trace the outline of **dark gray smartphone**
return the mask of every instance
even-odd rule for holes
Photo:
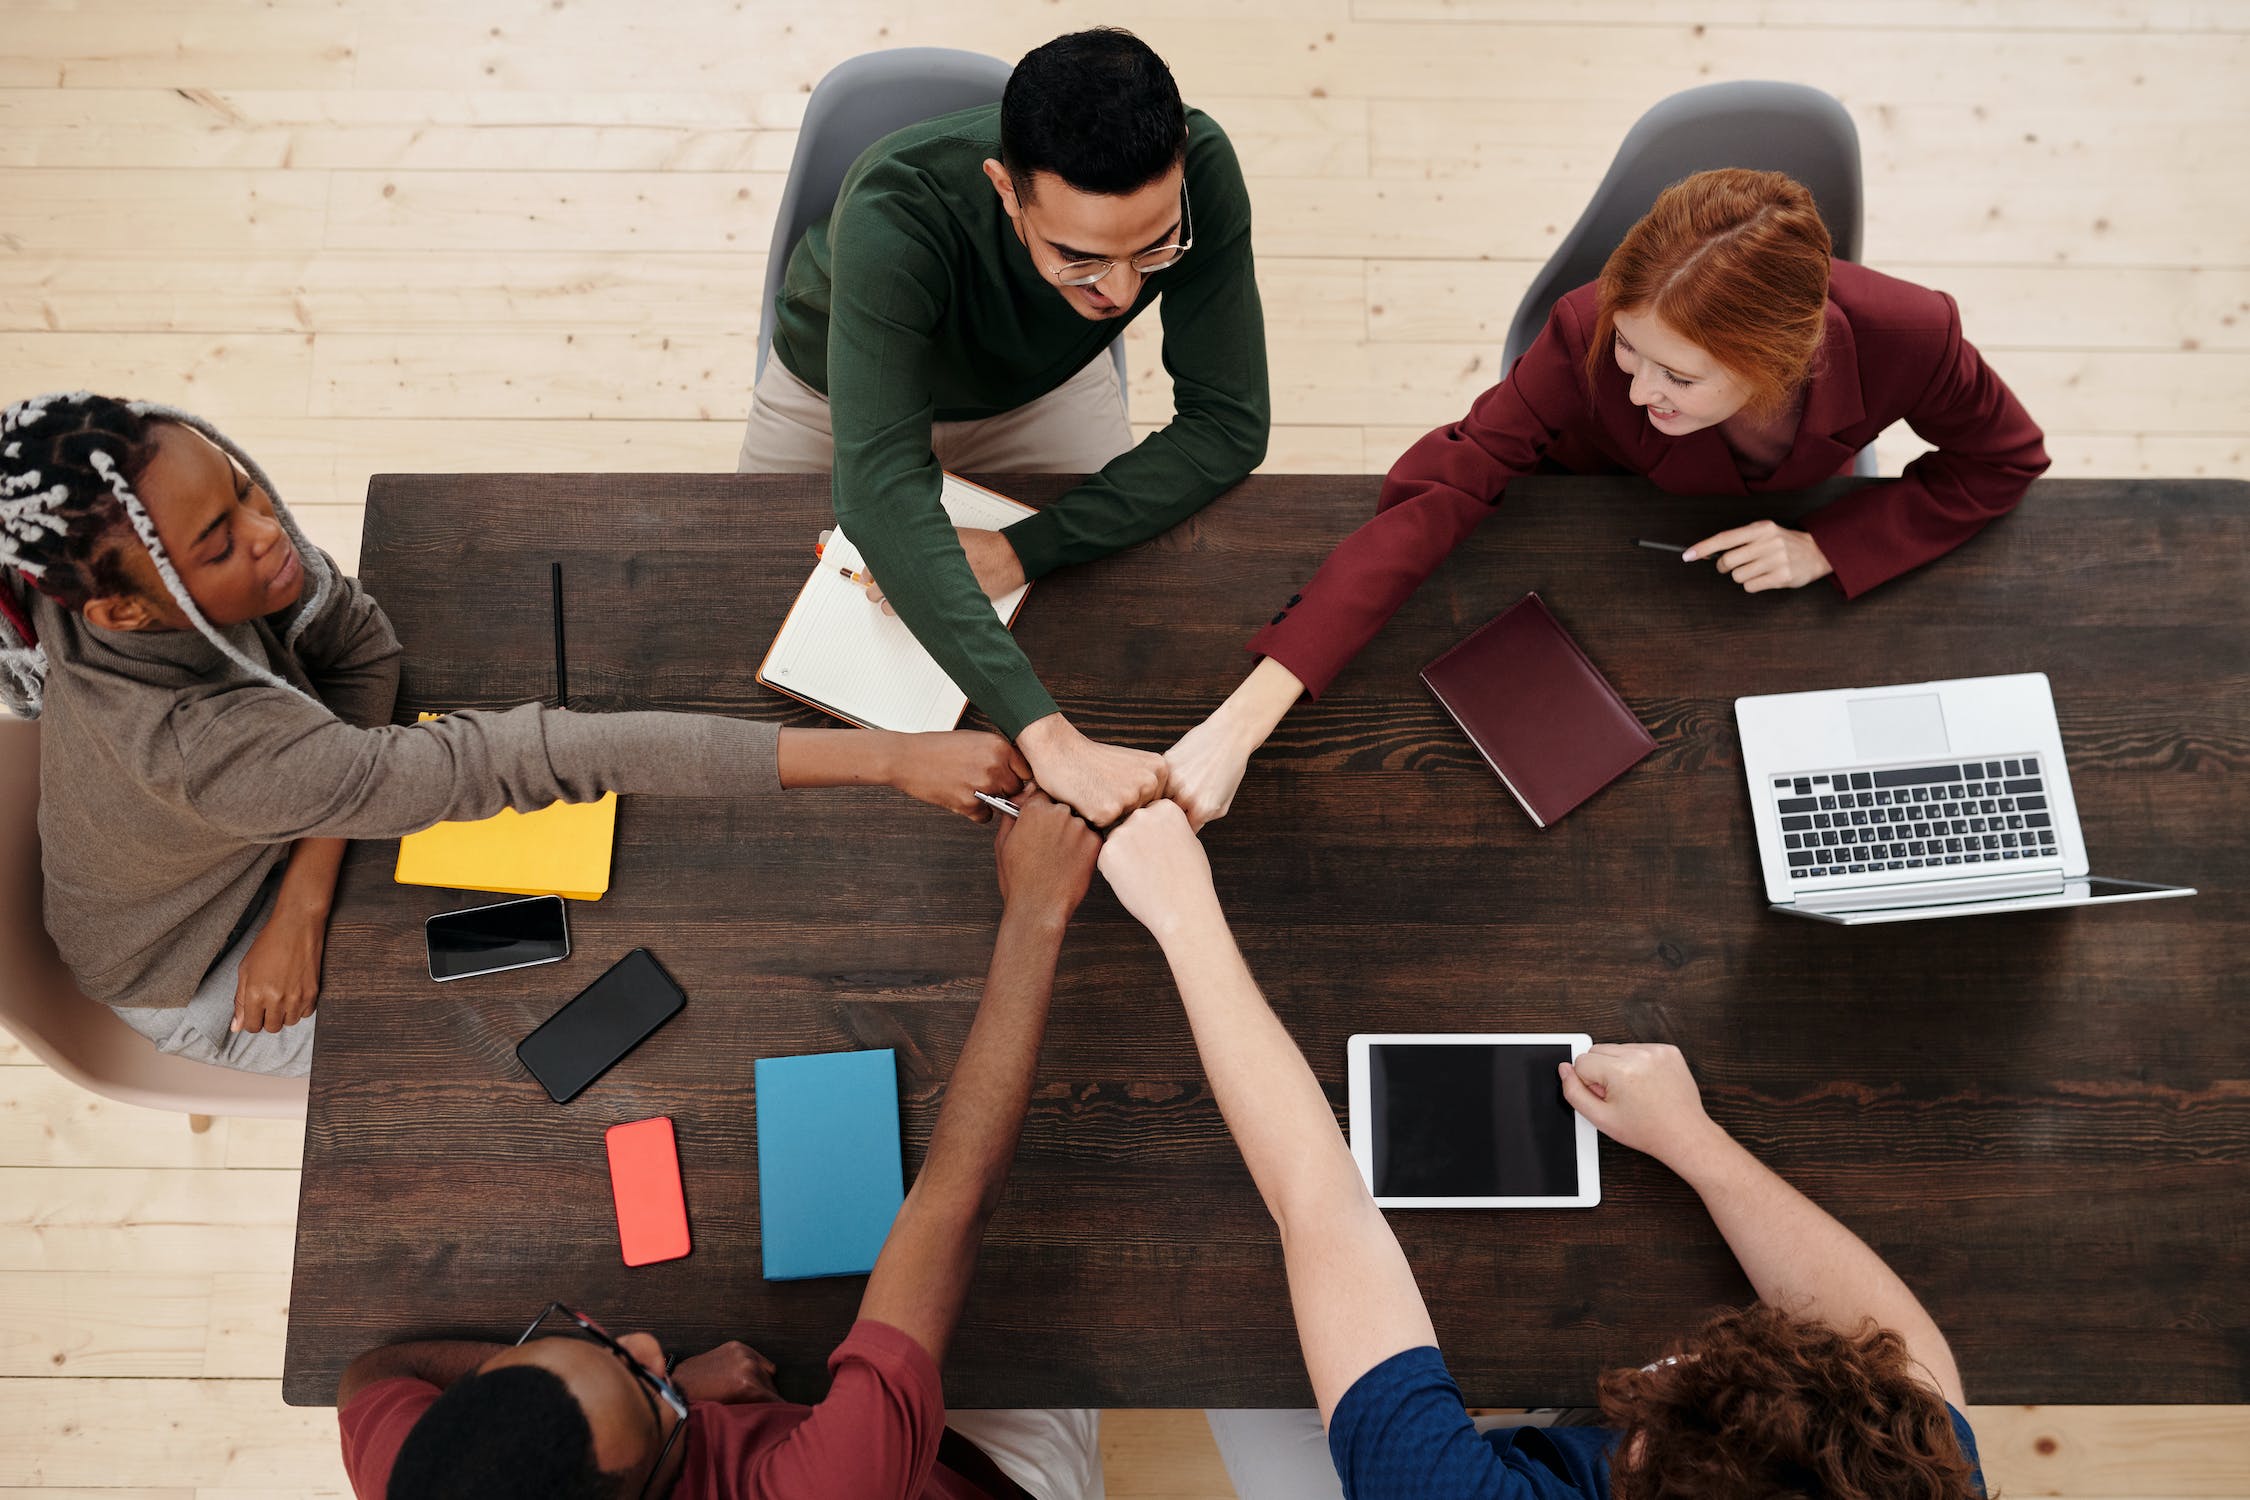
[[[519,1044],[516,1056],[558,1104],[570,1101],[678,1012],[685,1003],[685,993],[646,949],[634,949],[594,981]]]
[[[561,961],[570,952],[566,913],[561,897],[546,895],[439,914],[428,918],[425,928],[430,978],[438,982]]]

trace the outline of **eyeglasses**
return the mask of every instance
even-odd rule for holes
[[[519,1347],[530,1340],[552,1315],[559,1313],[571,1320],[575,1333],[604,1347],[625,1364],[660,1430],[663,1424],[658,1402],[673,1412],[676,1418],[640,1488],[639,1494],[644,1500],[686,1424],[689,1403],[668,1377],[650,1372],[623,1344],[588,1316],[562,1303],[550,1302],[514,1343]]]
[[[1183,174],[1179,239],[1174,242],[1152,247],[1126,258],[1136,271],[1145,276],[1177,264],[1193,246],[1192,225],[1189,202]],[[1107,277],[1118,263],[1115,259],[1087,258],[1068,261],[1050,273],[1053,280],[1063,287],[1081,287],[1095,284]]]

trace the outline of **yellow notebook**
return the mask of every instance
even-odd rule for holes
[[[401,839],[394,879],[399,883],[528,895],[553,894],[576,900],[598,901],[609,887],[618,795],[611,793],[589,803],[558,802],[526,815],[510,808],[479,822],[445,822]]]

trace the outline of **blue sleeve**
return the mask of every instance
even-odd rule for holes
[[[1947,1409],[1963,1453],[1973,1470],[1973,1481],[1979,1494],[1986,1494],[1987,1490],[1975,1437],[1963,1413],[1947,1402]]]
[[[1346,1393],[1331,1415],[1328,1435],[1331,1453],[1348,1500],[1604,1500],[1607,1484],[1593,1488],[1578,1485],[1478,1433],[1437,1349],[1425,1346],[1397,1354],[1363,1375]]]

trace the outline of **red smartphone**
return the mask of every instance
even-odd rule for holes
[[[691,1248],[673,1121],[661,1116],[611,1126],[605,1135],[623,1260],[627,1266],[638,1266],[685,1257]]]

